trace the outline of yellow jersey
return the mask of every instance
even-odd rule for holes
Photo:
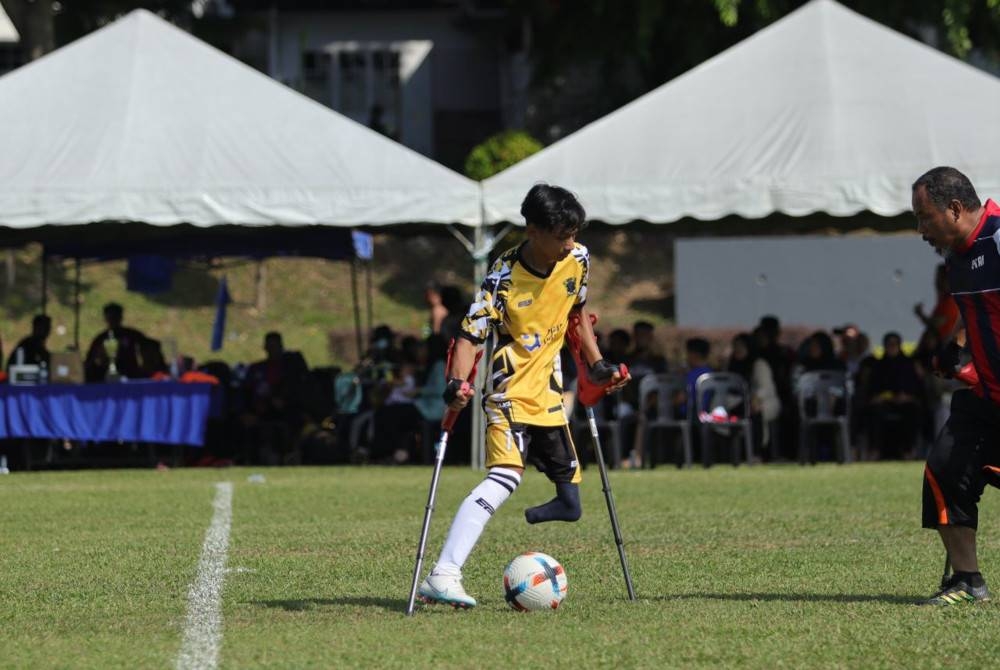
[[[562,400],[563,383],[560,356],[570,311],[586,302],[589,271],[589,254],[585,246],[576,243],[572,251],[543,276],[527,266],[520,257],[523,245],[508,250],[494,262],[462,323],[460,335],[480,346],[492,337],[494,348],[484,385],[483,405],[490,424],[524,424],[542,426],[558,426],[566,423]]]

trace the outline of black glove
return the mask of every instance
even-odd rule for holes
[[[448,380],[442,396],[445,403],[449,406],[456,399],[466,382],[465,380],[458,378],[451,377]]]
[[[619,366],[608,362],[604,359],[600,359],[588,367],[587,372],[588,380],[596,385],[604,385],[608,383],[612,380],[614,374],[619,370]]]
[[[963,351],[962,347],[952,340],[940,350],[934,360],[934,364],[937,371],[947,378],[951,378],[960,368],[962,364],[962,355]]]

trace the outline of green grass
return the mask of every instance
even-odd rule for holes
[[[596,470],[586,471],[582,522],[528,527],[520,514],[525,506],[548,499],[551,486],[532,471],[515,497],[497,513],[468,564],[465,584],[481,605],[470,612],[425,606],[411,619],[403,615],[430,468],[329,468],[17,473],[0,479],[0,566],[0,629],[4,637],[3,667],[171,667],[180,644],[188,586],[193,579],[217,481],[235,482],[231,544],[223,604],[224,632],[220,667],[790,667],[990,667],[1000,655],[1000,606],[995,604],[947,609],[918,609],[909,603],[932,592],[940,576],[943,554],[933,533],[919,529],[921,465],[910,463],[800,468],[795,466],[611,473],[639,601],[628,603]],[[559,612],[522,614],[506,608],[499,582],[505,562],[531,548],[549,552],[566,565],[570,593]],[[456,506],[482,475],[461,467],[444,471],[429,549],[433,561]],[[980,553],[984,571],[1000,588],[1000,515],[995,494],[984,495]],[[249,473],[264,472],[266,483],[247,483]]]

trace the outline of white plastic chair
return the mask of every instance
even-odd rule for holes
[[[748,386],[743,377],[737,374],[728,372],[709,372],[698,377],[695,386],[695,395],[690,404],[694,409],[695,420],[700,424],[703,462],[706,467],[712,463],[712,437],[713,429],[726,428],[741,430],[745,449],[745,462],[752,465],[753,449],[752,422],[750,416],[751,398]],[[726,410],[726,420],[721,422],[715,420],[712,413],[720,407]],[[737,445],[731,443],[731,459],[735,466],[739,462]]]

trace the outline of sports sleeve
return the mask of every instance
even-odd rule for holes
[[[574,305],[578,307],[583,306],[587,300],[590,262],[588,249],[584,245],[577,244],[572,253],[574,257],[580,265],[579,288]]]
[[[476,344],[481,344],[487,339],[490,329],[499,325],[503,319],[506,303],[506,296],[509,286],[510,266],[502,257],[496,261],[486,276],[469,309],[461,324],[459,335]]]

